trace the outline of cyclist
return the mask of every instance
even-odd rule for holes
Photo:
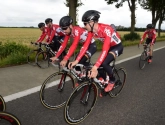
[[[37,42],[42,42],[45,38],[47,35],[46,41],[47,43],[48,39],[48,36],[50,32],[49,28],[47,27],[45,27],[45,23],[42,22],[38,24],[38,27],[42,32],[41,36],[38,38]]]
[[[100,16],[101,13],[95,10],[87,10],[82,17],[82,22],[84,23],[84,27],[88,30],[88,37],[85,42],[85,43],[80,52],[80,53],[74,62],[70,62],[72,63],[72,66],[68,68],[71,68],[78,63],[86,51],[90,43],[90,41],[92,38],[93,37],[96,39],[98,39],[103,42],[102,52],[95,64],[92,68],[90,72],[88,74],[89,78],[95,78],[99,72],[97,70],[101,65],[107,73],[109,77],[109,81],[107,85],[104,90],[106,92],[108,92],[112,90],[114,86],[115,79],[113,75],[112,74],[112,69],[110,65],[109,65],[111,61],[112,61],[123,52],[123,47],[120,38],[119,34],[116,32],[114,30],[110,25],[106,24],[98,23]]]
[[[57,52],[60,46],[63,41],[65,35],[61,28],[60,29],[59,25],[51,23],[54,21],[50,18],[47,18],[45,21],[46,24],[50,31],[48,38],[48,43],[52,49],[52,50],[56,52],[56,50]]]
[[[151,63],[152,62],[153,48],[154,43],[155,45],[156,37],[156,30],[154,29],[154,25],[153,24],[149,24],[145,27],[147,28],[143,35],[141,40],[139,44],[143,44],[142,43],[145,38],[147,34],[148,35],[148,39],[147,37],[145,44],[148,44],[146,45],[150,44],[150,49],[149,47],[150,52],[149,59],[148,58],[148,63]]]
[[[53,62],[54,61],[60,56],[60,55],[64,50],[66,48],[69,38],[71,37],[73,38],[73,42],[70,47],[67,54],[61,62],[62,63],[60,63],[62,67],[66,66],[66,64],[68,60],[72,55],[76,49],[78,45],[79,42],[83,44],[85,44],[85,42],[87,38],[88,33],[87,30],[84,29],[78,26],[74,26],[72,25],[73,21],[73,19],[69,16],[65,16],[60,19],[59,24],[62,29],[66,35],[64,41],[60,47],[55,57],[51,58]],[[95,40],[91,38],[89,41],[89,46],[87,47],[87,51],[85,52],[83,56],[79,62],[81,64],[85,64],[85,63],[96,51],[97,50]]]

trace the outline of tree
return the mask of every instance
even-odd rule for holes
[[[77,13],[78,9],[76,9],[84,4],[80,1],[82,0],[66,0],[66,3],[63,3],[67,6],[65,7],[69,7],[69,17],[70,15],[73,19],[73,25],[76,25],[76,20],[77,22],[76,16],[79,14]]]
[[[152,15],[152,23],[155,27],[156,25],[156,24],[159,19],[161,11],[162,8],[160,6],[162,5],[162,1],[165,1],[163,0],[139,0],[139,3],[143,9],[145,9],[149,11],[151,11]]]
[[[136,3],[137,0],[104,0],[107,1],[108,6],[110,4],[116,3],[115,7],[116,5],[116,8],[122,7],[124,2],[127,1],[128,3],[129,8],[131,12],[131,29],[130,33],[134,33],[136,21],[135,20],[136,16],[135,18]]]
[[[164,19],[165,15],[164,8],[165,10],[165,0],[139,0],[139,4],[141,5],[143,9],[145,9],[149,11],[151,11],[152,15],[152,23],[154,26],[155,27],[157,23],[158,19],[159,20],[158,29],[158,36],[160,36],[161,26],[162,23]]]
[[[158,35],[160,38],[161,27],[161,23],[162,25],[163,20],[165,20],[165,9],[163,9],[159,19],[158,28]]]

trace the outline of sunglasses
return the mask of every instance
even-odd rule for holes
[[[86,26],[88,23],[89,22],[84,22],[84,26]]]
[[[68,27],[61,27],[62,30],[67,30]]]

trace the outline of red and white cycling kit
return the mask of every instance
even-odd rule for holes
[[[107,52],[108,54],[110,48],[117,45],[121,43],[120,37],[118,33],[114,31],[112,27],[108,25],[104,24],[98,23],[98,29],[97,33],[88,32],[88,36],[86,41],[81,50],[80,53],[76,59],[76,60],[80,61],[80,60],[86,51],[89,45],[92,38],[92,37],[96,39],[98,39],[103,42],[102,52],[95,65],[97,67],[99,67],[102,63],[107,55]]]
[[[48,38],[49,36],[48,40],[49,39],[48,43],[51,43],[53,39],[55,36],[60,36],[58,37],[63,36],[65,36],[65,34],[62,30],[59,25],[53,24],[51,25],[53,26],[49,29],[50,31]]]
[[[70,48],[67,54],[64,58],[64,60],[68,60],[72,55],[76,49],[79,42],[83,44],[84,44],[85,40],[86,41],[88,33],[89,32],[84,29],[78,26],[74,26],[72,30],[72,31],[71,35],[66,35],[63,42],[60,47],[56,55],[56,58],[58,58],[64,50],[66,48],[68,41],[70,37],[73,37],[74,40],[71,46],[70,47]],[[95,42],[95,40],[91,38],[89,42],[89,44]]]
[[[44,31],[42,31],[42,33],[40,37],[38,38],[37,42],[42,42],[45,38],[47,35],[46,42],[49,40],[49,37],[48,37],[50,33],[50,29],[48,27],[44,27]]]
[[[148,38],[152,40],[151,43],[152,44],[153,44],[156,38],[156,30],[154,29],[149,29],[151,30],[146,30],[143,35],[140,43],[142,43],[144,39],[146,36],[147,34],[148,36]]]

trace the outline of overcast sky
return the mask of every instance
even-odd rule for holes
[[[0,26],[33,26],[37,27],[38,23],[40,22],[44,22],[45,19],[49,17],[53,19],[53,23],[58,24],[61,17],[62,17],[68,14],[69,8],[67,8],[64,4],[65,0],[1,0],[0,5],[1,5],[0,10],[0,18],[1,16],[0,22]],[[103,0],[83,0],[81,1],[85,4],[83,6],[79,7],[79,20],[78,22],[80,26],[83,26],[83,23],[81,22],[81,18],[84,12],[90,9],[94,9],[100,11],[101,13],[101,17],[99,21],[102,23],[109,24],[113,23],[114,24],[118,26],[119,25],[126,26],[124,27],[129,27],[130,25],[130,13],[127,2],[124,3],[123,7],[119,8],[120,9],[115,8],[115,5],[107,5],[107,3]],[[151,23],[151,12],[144,10],[143,10],[139,5],[136,11],[136,27],[146,27],[147,23]],[[161,28],[165,29],[165,27],[163,23]]]

